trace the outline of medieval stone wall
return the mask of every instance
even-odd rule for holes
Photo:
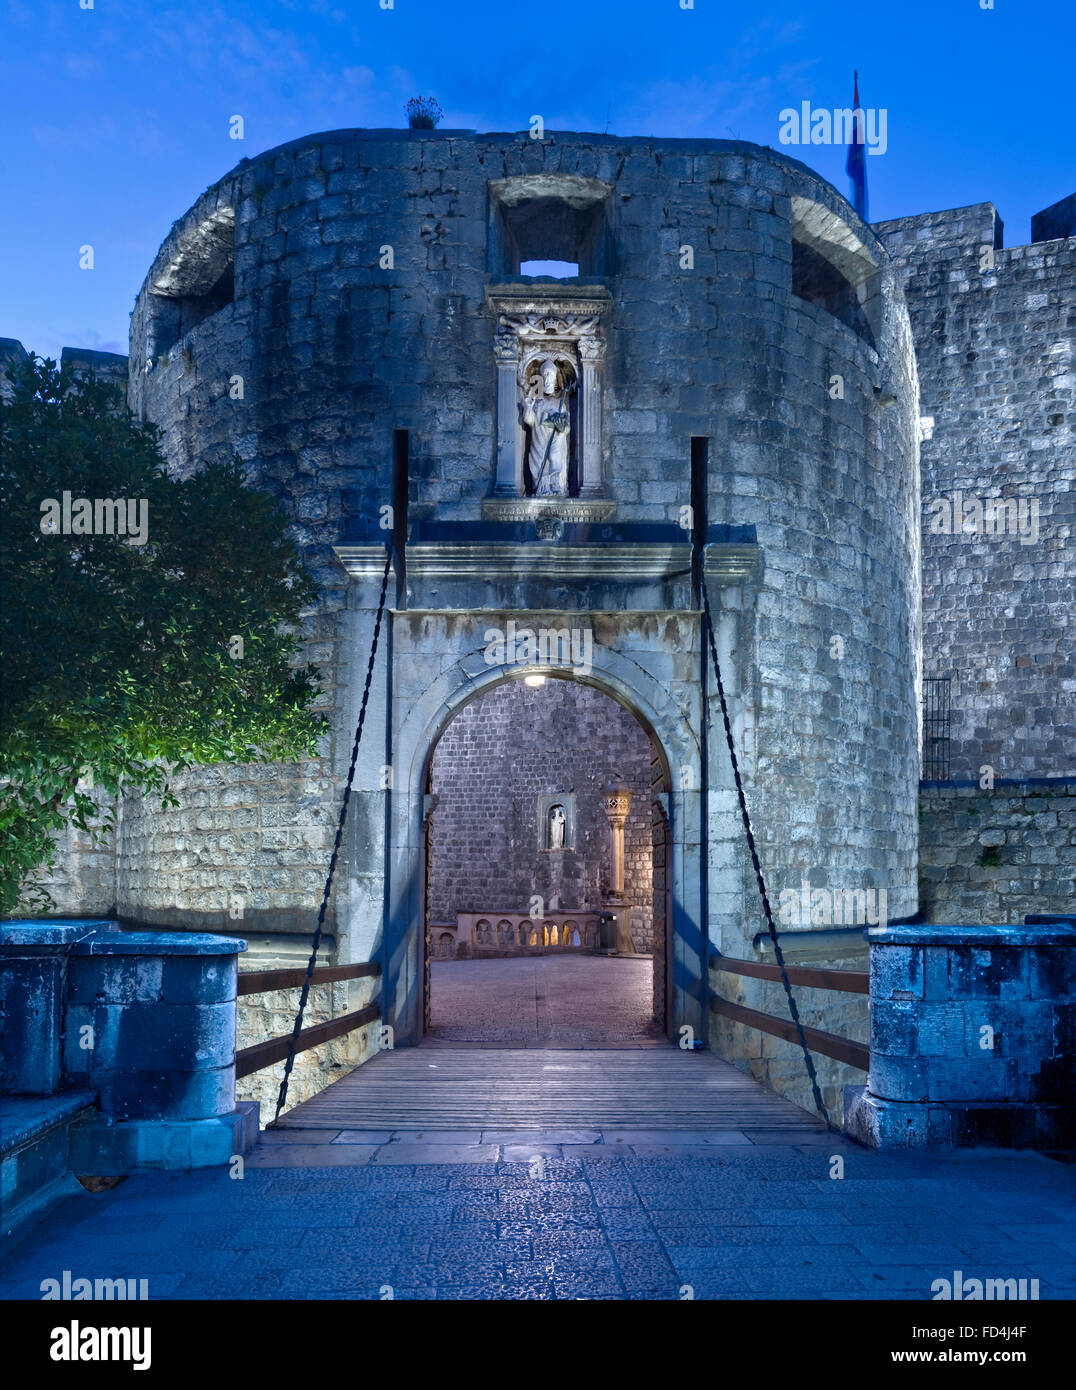
[[[186,926],[235,934],[240,923],[247,931],[310,933],[324,884],[338,810],[324,790],[317,761],[293,767],[268,764],[238,768],[215,766],[176,774],[171,785],[180,806],[162,809],[159,797],[129,798],[123,803],[116,843],[116,901],[119,914],[157,927]]]
[[[779,236],[759,193],[745,205],[730,199],[720,211],[725,243],[738,248],[735,256],[717,258],[720,319],[731,339],[720,373],[708,483],[709,521],[753,524],[762,552],[762,573],[725,599],[729,651],[740,682],[732,701],[744,723],[743,756],[763,864],[776,890],[807,880],[822,888],[886,889],[893,914],[915,911],[915,685],[918,630],[918,484],[915,441],[916,373],[910,331],[889,263],[866,230],[839,222],[821,197],[803,212],[803,196],[787,185],[793,212]],[[848,274],[863,276],[873,329],[865,335],[792,290],[791,269],[796,244],[813,239],[832,252],[857,231],[863,240]],[[754,899],[754,879],[748,869],[711,892],[712,916],[725,916],[724,949],[738,953],[744,912]],[[711,786],[730,786],[718,705],[711,691]],[[711,829],[733,851],[740,832],[734,799],[725,792]]]
[[[132,799],[122,806],[113,873],[115,907],[131,921],[236,932],[235,900],[245,934],[311,931],[365,672],[388,508],[406,504],[393,479],[394,431],[408,433],[406,501],[413,538],[436,543],[392,585],[330,925],[339,959],[383,958],[386,1017],[413,1018],[419,963],[407,888],[421,866],[417,788],[445,716],[493,673],[480,656],[482,629],[524,615],[593,625],[599,667],[626,705],[648,689],[670,761],[678,982],[706,979],[708,949],[755,959],[759,914],[692,585],[685,508],[701,536],[737,751],[769,888],[886,891],[889,920],[915,912],[920,810],[925,910],[936,916],[1005,920],[1062,905],[1072,877],[1071,785],[1076,681],[1071,638],[1076,237],[1063,204],[1036,223],[1056,239],[1006,251],[990,204],[865,227],[828,183],[778,152],[730,141],[392,130],[327,132],[242,161],[175,224],[150,270],[132,316],[129,403],[159,427],[175,470],[238,453],[253,483],[280,497],[322,598],[304,625],[305,653],[321,670],[330,728],[315,757],[295,767],[195,769],[177,778],[178,809]],[[451,915],[456,893],[490,894],[504,879],[513,846],[537,842],[537,795],[592,787],[587,748],[614,731],[623,775],[638,789],[627,838],[639,945],[647,936],[649,746],[634,718],[584,687],[553,680],[537,692],[509,683],[466,705],[446,727],[434,761],[433,915]],[[499,422],[492,286],[554,294],[514,273],[519,260],[553,252],[522,244],[528,222],[512,211],[529,193],[573,208],[543,232],[586,272],[574,287],[604,298],[598,450],[604,524],[561,537],[491,521]],[[1003,780],[992,790],[918,787],[916,668],[952,687],[952,777],[977,779],[984,764]],[[580,803],[583,853],[556,878],[548,854],[512,863],[512,901],[468,901],[478,908],[526,907],[530,895],[601,894],[596,836],[607,831]],[[709,1029],[710,1046],[802,1104],[810,1104],[797,1048],[723,1019]],[[933,504],[956,495],[1037,504],[1036,538],[933,527]],[[572,785],[542,758],[525,710],[533,694],[554,700],[572,727]],[[111,869],[72,844],[57,879],[65,901],[103,906]],[[805,1021],[865,1040],[863,997],[806,992]],[[501,779],[520,803],[497,807],[483,784],[482,740],[494,710],[507,729]],[[299,1091],[375,1047],[370,1029],[299,1067]],[[748,1007],[782,1014],[779,985],[715,973],[713,987]],[[240,1020],[241,1041],[287,1030],[291,999],[252,1000]],[[834,1113],[849,1069],[823,1060],[819,1077]],[[372,551],[343,568],[333,549],[340,541]],[[276,1076],[266,1073],[247,1092],[271,1099]],[[743,541],[733,581],[723,541]],[[515,566],[492,552],[519,543]]]
[[[951,680],[951,777],[978,781],[981,766],[1006,779],[1065,776],[1076,770],[1076,643],[1071,626],[1076,579],[1076,236],[1002,249],[1002,225],[992,204],[982,204],[878,224],[875,229],[900,267],[915,337],[924,425],[922,442],[924,674]],[[1007,521],[1001,535],[977,526],[972,502],[1011,498],[1025,503],[1026,535],[1014,534]],[[952,505],[960,492],[963,527],[946,523],[939,499]]]
[[[70,824],[55,837],[54,867],[51,874],[41,876],[40,881],[53,901],[49,913],[63,916],[113,918],[115,910],[116,884],[115,836],[103,819],[111,804],[111,797],[99,791],[90,791],[99,811],[98,829],[94,833],[85,832]],[[34,907],[33,915],[40,914],[40,907]]]
[[[1076,912],[1076,778],[997,782],[992,790],[982,789],[976,783],[959,785],[928,784],[920,791],[920,899],[924,920],[934,923],[1021,924],[1027,914]]]
[[[528,911],[532,894],[539,894],[548,909],[596,908],[603,904],[609,887],[610,831],[600,789],[613,777],[622,778],[634,792],[625,832],[625,898],[632,906],[632,932],[637,951],[652,949],[650,740],[635,718],[607,697],[587,686],[552,679],[539,688],[511,681],[466,706],[449,725],[438,744],[433,760],[431,790],[437,799],[433,817],[433,851],[430,896],[430,921],[455,923],[457,912]],[[562,851],[540,849],[539,796],[574,794],[574,845]]]

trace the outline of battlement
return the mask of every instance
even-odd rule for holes
[[[1032,216],[1031,229],[1032,243],[1076,236],[1076,192]]]
[[[907,216],[871,224],[873,229],[891,255],[899,259],[935,257],[946,251],[979,248],[982,244],[999,250],[1004,244],[1004,225],[994,205],[990,201],[969,206]]]

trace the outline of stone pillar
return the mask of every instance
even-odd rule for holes
[[[600,365],[605,349],[605,341],[595,337],[582,337],[578,343],[581,366],[580,414],[582,435],[578,455],[579,477],[579,492],[581,497],[596,496],[602,493],[601,416]]]
[[[1076,926],[1057,922],[1018,926],[944,925],[889,926],[869,929],[871,1022],[870,1064],[867,1087],[846,1087],[845,1122],[849,1135],[874,1148],[954,1148],[981,1145],[1062,1150],[1076,1147]]]
[[[624,896],[624,827],[629,813],[633,792],[618,776],[603,788],[606,813],[611,827],[612,845],[611,877],[609,898],[615,902]]]
[[[238,952],[246,948],[243,942],[203,933],[118,932],[96,933],[71,948],[64,1073],[79,1084],[89,1084],[99,1091],[102,1108],[115,1119],[201,1119],[227,1113],[234,1108],[235,1034]],[[85,1028],[92,1030],[91,1046],[84,1045]]]
[[[618,775],[603,788],[604,806],[610,824],[612,847],[610,888],[607,897],[607,910],[616,918],[616,954],[634,954],[634,945],[630,928],[631,907],[624,900],[625,893],[624,854],[624,828],[629,812],[633,793],[631,788]]]
[[[503,326],[496,335],[494,349],[497,371],[497,446],[494,497],[521,497],[524,492],[522,465],[522,452],[519,446],[518,401],[517,375],[520,357],[520,341],[515,332]]]

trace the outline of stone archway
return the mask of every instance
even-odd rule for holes
[[[428,789],[432,753],[449,722],[462,707],[502,682],[536,673],[538,668],[491,666],[481,648],[482,614],[413,618],[407,614],[394,628],[396,687],[391,700],[395,781],[389,807],[387,859],[384,1007],[398,1046],[417,1043],[423,1036],[426,992],[425,881],[427,823],[434,804]],[[675,704],[664,681],[635,656],[596,643],[593,667],[585,676],[567,669],[552,673],[592,685],[631,712],[654,742],[667,791],[668,849],[667,857],[668,931],[666,951],[669,1007],[666,1026],[670,1036],[687,1023],[698,1037],[705,1037],[705,930],[701,928],[700,791],[672,776],[671,769],[700,765],[697,734],[699,710]],[[462,645],[467,654],[446,659],[445,652],[459,652]]]
[[[442,1042],[583,1046],[652,1041],[665,1031],[664,959],[654,963],[655,920],[659,927],[658,951],[664,951],[664,839],[657,849],[662,868],[655,914],[653,875],[655,807],[661,826],[669,781],[661,752],[635,715],[590,683],[545,675],[500,682],[457,710],[442,732],[431,755],[426,845],[426,1027]],[[614,835],[607,802],[612,781],[626,793],[624,814]],[[617,918],[614,956],[603,951],[602,911]],[[613,840],[619,844],[620,887]]]

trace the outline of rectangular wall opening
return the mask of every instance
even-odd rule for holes
[[[558,260],[532,260],[523,262],[519,265],[519,274],[526,276],[541,276],[565,279],[579,277],[579,262],[570,262]]]
[[[546,275],[561,279],[582,276],[604,277],[613,274],[613,241],[611,225],[611,186],[603,181],[566,174],[520,176],[490,182],[489,269],[495,276]]]

